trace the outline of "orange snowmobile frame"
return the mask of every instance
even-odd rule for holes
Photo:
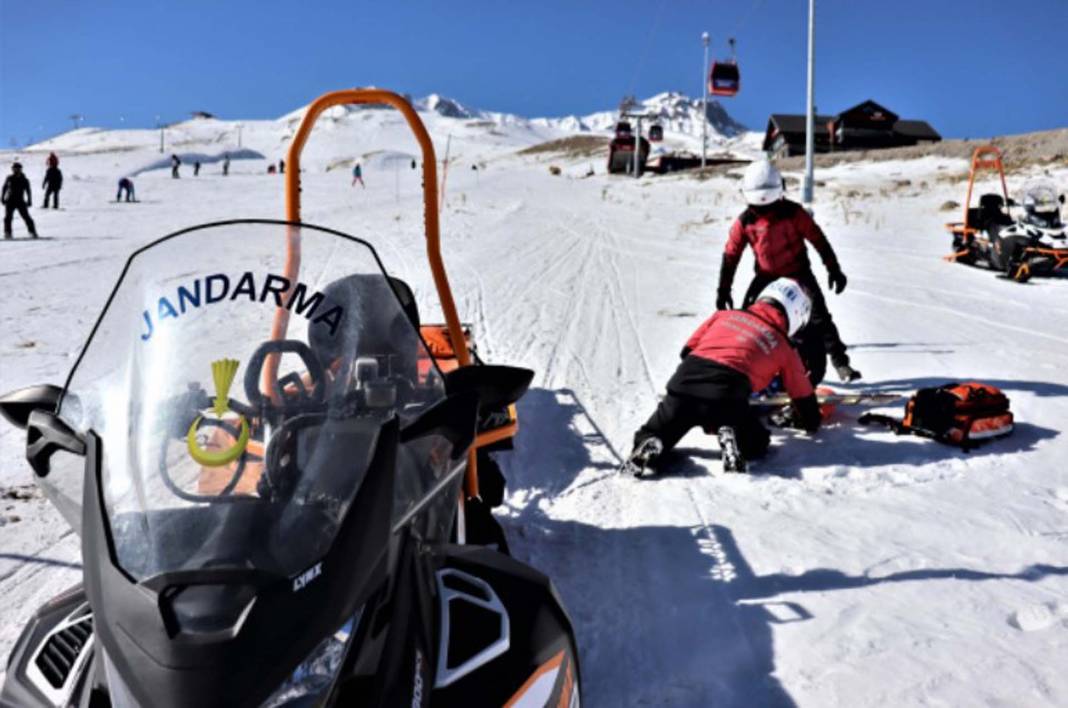
[[[1007,208],[1010,204],[1001,150],[995,146],[990,145],[977,147],[974,151],[971,160],[967,193],[963,208],[963,222],[946,223],[946,229],[955,236],[959,236],[966,248],[943,257],[949,261],[955,261],[968,254],[971,241],[980,230],[969,224],[969,214],[976,173],[981,170],[997,170],[1001,184],[1004,201]],[[1030,246],[1022,250],[1025,256],[1044,256],[1054,260],[1053,271],[1068,267],[1068,251],[1035,246]],[[1032,274],[1029,262],[1025,259],[1019,266],[1014,278],[1022,282],[1030,278]]]
[[[979,170],[997,170],[1000,178],[1005,204],[1009,204],[1009,197],[1005,177],[1001,151],[993,145],[977,147],[974,151],[971,160],[966,198],[963,207],[963,222],[946,223],[946,229],[956,236],[961,236],[962,242],[968,245],[978,230],[969,224],[969,213],[976,175]],[[944,257],[951,261],[958,259],[967,253],[966,249]]]
[[[346,89],[323,94],[309,105],[293,138],[287,154],[288,169],[285,174],[285,197],[286,221],[299,223],[301,219],[300,163],[302,151],[316,121],[323,111],[333,106],[349,104],[383,104],[393,107],[402,114],[419,144],[422,153],[424,224],[428,260],[445,321],[445,329],[452,346],[451,358],[459,367],[473,364],[463,326],[458,315],[441,254],[436,159],[434,146],[421,119],[408,101],[397,93],[380,89]],[[510,423],[479,434],[469,452],[464,491],[467,497],[479,496],[476,456],[476,450],[514,435],[518,427],[514,405],[509,408]],[[293,227],[288,234],[284,276],[295,283],[300,266],[300,232]],[[277,379],[280,357],[271,354],[267,359],[264,369],[262,386],[265,393],[273,397],[278,395],[271,384]],[[271,340],[285,339],[290,311],[277,307],[271,333]]]

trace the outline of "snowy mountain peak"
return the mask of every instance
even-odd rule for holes
[[[696,137],[701,135],[702,126],[701,115],[703,101],[699,98],[692,98],[680,92],[671,91],[660,93],[642,100],[633,100],[628,103],[627,111],[654,115],[665,131]],[[555,118],[539,118],[532,121],[535,125],[573,132],[584,131],[612,131],[618,119],[620,110],[599,111],[582,117],[574,115]],[[745,126],[733,119],[718,101],[709,99],[707,114],[711,137],[733,138],[746,133]]]
[[[646,99],[632,102],[627,111],[657,115],[665,130],[693,135],[701,134],[702,99],[690,97],[680,92],[672,91],[658,94]],[[745,126],[733,119],[718,101],[709,98],[708,104],[707,119],[713,131],[727,137],[734,137],[746,131]],[[602,124],[607,122],[614,123],[617,115],[613,112],[590,115],[587,122]]]
[[[479,117],[481,112],[469,109],[456,100],[433,93],[425,97],[413,101],[413,106],[420,111],[435,112],[445,117],[466,119]]]

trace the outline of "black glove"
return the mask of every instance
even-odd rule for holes
[[[807,397],[795,400],[792,404],[794,427],[805,431],[809,433],[814,433],[819,429],[822,422],[822,415],[816,394],[814,394]]]
[[[693,351],[689,346],[684,346],[680,353],[680,359],[685,359]]]
[[[841,294],[844,290],[847,284],[847,279],[844,273],[839,269],[835,269],[828,272],[828,283],[830,288],[833,289],[836,294]]]
[[[716,304],[717,310],[733,309],[733,302],[731,293],[734,276],[738,264],[737,261],[732,261],[725,253],[722,259],[717,290],[717,295]]]
[[[794,408],[791,404],[787,404],[782,407],[770,413],[768,417],[769,424],[777,428],[794,428],[799,427],[796,423]]]

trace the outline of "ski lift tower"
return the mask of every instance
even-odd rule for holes
[[[701,38],[702,44],[704,48],[704,57],[702,67],[702,83],[703,87],[702,110],[702,147],[701,168],[706,167],[707,143],[708,103],[708,78],[705,73],[708,69],[709,64],[708,55],[708,50],[710,39],[708,31],[702,33]]]
[[[640,177],[640,171],[639,167],[642,135],[642,120],[656,121],[661,117],[657,114],[653,113],[642,113],[630,112],[627,110],[621,110],[620,114],[620,119],[630,119],[636,121],[633,132],[634,138],[633,165],[633,174],[635,178]]]
[[[803,182],[802,201],[810,213],[812,212],[814,177],[814,153],[815,149],[814,132],[815,107],[814,102],[814,74],[815,52],[814,46],[815,36],[815,0],[808,0],[808,24],[807,31],[808,35],[806,109],[806,136],[805,173]]]

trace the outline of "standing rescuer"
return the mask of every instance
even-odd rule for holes
[[[718,435],[725,471],[745,471],[747,459],[762,457],[770,444],[770,434],[750,406],[751,393],[766,388],[775,376],[781,376],[792,402],[786,422],[809,432],[818,431],[821,421],[817,400],[800,358],[790,341],[809,321],[812,303],[802,287],[795,281],[783,278],[768,284],[754,303],[744,310],[718,311],[697,328],[681,351],[682,360],[667,385],[667,392],[650,418],[635,434],[633,450],[625,467],[638,476],[646,469],[656,469],[660,456],[675,446],[688,431],[699,426]]]
[[[860,372],[853,368],[837,328],[827,307],[823,293],[812,271],[806,247],[806,241],[815,248],[828,272],[828,283],[837,295],[842,293],[848,283],[834,251],[821,229],[801,205],[784,198],[783,179],[779,171],[767,160],[750,163],[743,176],[742,192],[748,206],[732,225],[722,259],[717,297],[717,310],[733,308],[732,286],[737,266],[747,245],[752,247],[755,260],[755,273],[744,298],[743,307],[752,304],[766,285],[778,278],[791,278],[802,285],[813,301],[809,334],[822,340],[824,349],[841,380],[848,382],[861,378]]]
[[[14,212],[18,212],[26,225],[30,235],[34,238],[38,238],[34,222],[27,209],[32,205],[32,195],[29,181],[23,173],[21,163],[15,161],[12,165],[12,173],[5,179],[0,196],[0,202],[4,207],[5,212],[3,224],[5,239],[12,239],[12,224]]]

